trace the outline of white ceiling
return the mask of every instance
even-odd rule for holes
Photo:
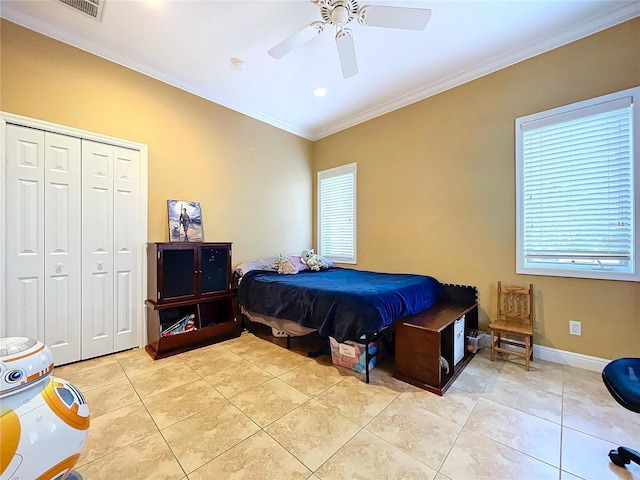
[[[360,4],[405,6],[432,9],[431,21],[422,32],[363,26],[352,20],[348,26],[353,30],[359,72],[355,77],[344,79],[341,72],[332,29],[328,28],[319,36],[279,60],[269,57],[267,50],[312,22],[321,20],[319,7],[309,1],[259,1],[105,0],[102,22],[98,22],[55,0],[0,0],[0,16],[19,24],[303,137],[315,140],[499,69],[604,29],[640,15],[640,1],[589,0],[521,1],[450,0],[446,1],[360,0]],[[230,62],[236,56],[247,64],[243,72],[235,70]],[[313,97],[312,90],[319,86],[327,88],[328,94],[323,98]]]

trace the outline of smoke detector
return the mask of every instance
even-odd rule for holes
[[[58,0],[62,3],[90,17],[99,22],[101,22],[104,5],[104,0]]]

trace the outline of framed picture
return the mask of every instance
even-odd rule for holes
[[[203,232],[200,203],[180,200],[168,200],[168,211],[169,239],[173,242],[199,242],[203,241]]]

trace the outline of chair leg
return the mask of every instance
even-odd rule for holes
[[[533,336],[529,336],[524,340],[529,343],[528,344],[528,349],[527,364],[530,365],[530,362],[533,361]]]
[[[530,371],[530,352],[531,348],[530,343],[530,339],[529,337],[525,337],[525,367],[526,371]]]
[[[490,334],[491,338],[490,337],[491,349],[491,361],[494,362],[495,360],[495,347],[494,334],[493,330],[490,330]]]

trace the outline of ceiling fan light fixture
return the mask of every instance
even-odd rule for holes
[[[335,25],[342,26],[348,23],[351,19],[348,9],[342,5],[336,5],[331,12],[331,22]]]

